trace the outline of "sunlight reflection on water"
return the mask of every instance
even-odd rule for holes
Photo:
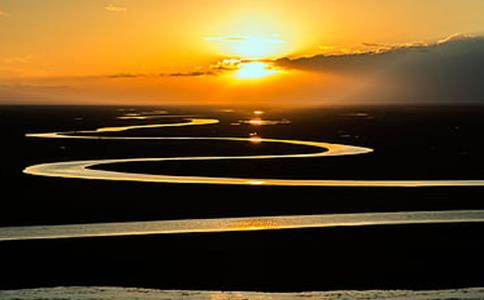
[[[484,210],[467,210],[462,211],[427,211],[405,212],[332,214],[314,215],[278,216],[256,217],[197,219],[152,221],[84,224],[6,227],[0,227],[0,241],[42,239],[74,238],[89,237],[118,236],[163,234],[199,233],[268,230],[315,228],[324,228],[348,226],[400,225],[409,224],[456,223],[484,222]]]

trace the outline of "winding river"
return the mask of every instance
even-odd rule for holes
[[[268,143],[278,143],[313,147],[320,150],[312,153],[269,155],[176,157],[113,159],[107,159],[55,162],[33,165],[24,169],[24,173],[32,175],[65,178],[143,182],[187,184],[252,185],[275,186],[320,186],[357,187],[411,187],[434,186],[484,186],[484,180],[339,180],[273,179],[197,176],[162,175],[108,171],[99,169],[101,165],[133,162],[245,160],[297,158],[317,158],[334,156],[363,155],[374,151],[366,147],[311,141],[264,138],[253,136],[248,138],[240,137],[142,137],[104,136],[95,134],[141,129],[215,125],[219,123],[218,119],[196,118],[186,118],[183,122],[115,127],[105,127],[87,131],[52,132],[48,133],[30,133],[25,135],[30,138],[110,140],[190,140]],[[152,234],[168,234],[194,232],[212,232],[239,231],[326,227],[441,223],[484,222],[484,210],[456,210],[450,211],[367,213],[258,217],[174,220],[137,222],[107,223],[14,227],[0,227],[0,241],[32,239],[42,239]]]
[[[279,143],[314,147],[320,150],[319,152],[303,154],[259,155],[237,156],[207,156],[185,157],[141,158],[119,159],[108,159],[73,161],[57,162],[33,165],[25,168],[23,172],[30,175],[54,177],[84,179],[164,183],[207,184],[242,185],[289,186],[383,187],[426,187],[433,186],[484,186],[484,180],[340,180],[298,179],[274,179],[198,176],[162,175],[109,171],[92,168],[107,164],[139,162],[233,160],[277,159],[290,158],[315,158],[319,157],[357,155],[371,153],[373,149],[365,147],[313,141],[293,140],[252,137],[247,138],[239,137],[130,137],[85,135],[98,133],[117,132],[138,129],[163,128],[189,126],[214,125],[220,122],[216,119],[207,119],[194,118],[178,123],[156,124],[115,127],[105,127],[90,131],[52,132],[48,133],[34,133],[26,134],[27,137],[34,138],[90,139],[97,140],[190,140],[248,142]]]

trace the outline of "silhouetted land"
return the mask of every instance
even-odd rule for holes
[[[449,225],[379,226],[372,227],[181,235],[12,242],[0,243],[0,263],[5,279],[0,282],[0,289],[65,285],[95,285],[136,286],[172,289],[217,289],[285,291],[301,290],[413,288],[417,289],[483,286],[484,245],[481,238],[484,224],[454,224]],[[22,174],[22,168],[35,163],[70,160],[123,157],[199,156],[302,152],[314,150],[295,146],[223,142],[84,141],[23,138],[26,132],[68,131],[94,129],[98,127],[176,121],[180,119],[158,120],[116,120],[117,107],[2,107],[0,111],[2,164],[1,168],[2,192],[0,222],[2,226],[48,224],[237,216],[416,210],[483,209],[484,188],[316,188],[244,186],[240,187],[112,182],[34,177]],[[287,118],[292,124],[265,127],[229,126],[231,122],[251,116],[250,110],[224,113],[217,108],[165,108],[171,113],[193,113],[221,119],[221,125],[129,131],[115,134],[139,136],[246,136],[255,131],[264,137],[327,141],[375,148],[375,153],[360,156],[313,159],[290,159],[250,162],[246,161],[137,164],[102,166],[106,169],[166,174],[295,178],[402,179],[484,179],[484,143],[481,138],[484,121],[484,106],[460,107],[354,107],[285,111],[266,111],[265,119]],[[151,108],[143,107],[137,111],[146,111]]]

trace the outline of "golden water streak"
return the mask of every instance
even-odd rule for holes
[[[127,139],[124,137],[106,137],[90,136],[86,136],[72,135],[75,134],[91,134],[95,133],[116,132],[120,132],[129,130],[140,129],[148,129],[170,127],[181,127],[188,126],[205,125],[209,125],[218,124],[220,120],[214,119],[208,119],[194,118],[189,120],[188,118],[186,122],[170,123],[155,124],[135,125],[128,126],[106,127],[102,127],[94,130],[74,131],[62,132],[40,133],[28,133],[24,136],[28,137],[43,138],[59,138],[82,139],[108,139],[106,138],[115,139]],[[144,139],[152,139],[150,138],[141,138]]]
[[[442,223],[461,223],[484,222],[484,210],[457,210],[455,211],[427,211],[405,212],[363,213],[309,215],[227,218],[174,220],[132,222],[106,223],[59,225],[24,226],[18,227],[0,227],[0,241],[75,238],[166,234],[201,233],[232,232],[291,229],[340,227],[353,226],[396,225]]]
[[[34,165],[23,169],[24,173],[32,175],[52,177],[103,180],[163,183],[208,184],[239,185],[290,186],[315,186],[338,187],[420,187],[453,186],[484,186],[484,180],[343,180],[293,179],[247,178],[195,176],[158,175],[150,174],[121,172],[89,169],[98,165],[137,162],[188,161],[217,160],[239,160],[297,158],[314,158],[319,157],[353,155],[369,153],[374,150],[366,147],[310,141],[259,138],[257,142],[279,143],[315,147],[322,151],[304,154],[231,156],[210,156],[151,158],[110,159],[58,162]],[[105,127],[90,131],[41,133],[25,135],[28,137],[109,140],[198,140],[219,141],[252,142],[252,138],[224,137],[129,137],[72,135],[82,133],[118,132],[135,129],[190,126],[216,124],[220,121],[214,119],[188,119],[188,121],[179,123],[141,125],[117,127]]]

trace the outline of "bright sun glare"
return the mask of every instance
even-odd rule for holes
[[[239,69],[236,71],[235,76],[238,79],[255,79],[264,77],[277,73],[277,70],[273,69],[270,68],[269,65],[263,62],[249,62],[247,63],[242,63],[239,65]]]
[[[281,72],[279,70],[272,68],[270,63],[263,62],[262,60],[270,59],[275,57],[282,52],[287,43],[285,40],[279,38],[279,35],[273,34],[272,35],[263,37],[259,36],[232,35],[226,36],[207,37],[205,40],[213,42],[217,45],[223,54],[228,56],[237,57],[224,59],[224,63],[228,61],[230,67],[234,67],[235,71],[233,75],[235,79],[258,79]],[[234,61],[232,66],[232,61]]]
[[[238,43],[233,43],[232,48],[234,52],[244,57],[251,58],[265,57],[277,54],[280,50],[281,46],[284,46],[285,41],[279,39],[273,38],[257,38],[254,37],[250,38],[246,38],[237,42]]]
[[[237,35],[230,36],[212,37],[205,38],[205,40],[215,42],[219,49],[226,54],[239,56],[248,59],[259,59],[277,55],[281,53],[287,45],[285,40],[280,39],[276,36],[264,37],[260,37]]]

